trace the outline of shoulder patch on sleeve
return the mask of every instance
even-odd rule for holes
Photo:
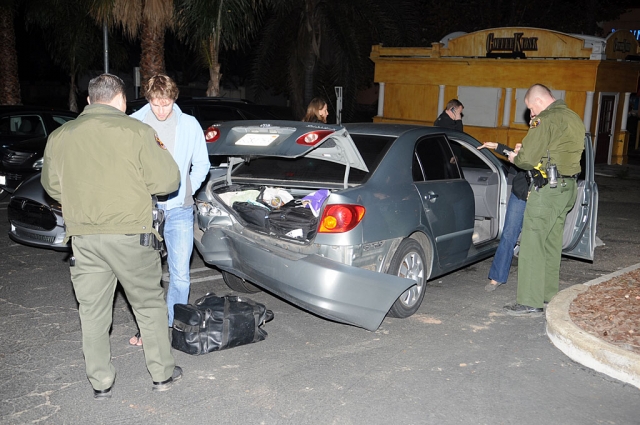
[[[540,118],[536,118],[530,121],[530,128],[535,128],[539,126],[541,122],[541,120]]]
[[[163,142],[162,142],[157,134],[157,133],[154,134],[155,138],[155,139],[159,147],[165,150],[167,149]]]

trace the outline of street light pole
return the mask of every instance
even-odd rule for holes
[[[104,71],[105,73],[109,73],[109,66],[108,37],[108,31],[106,21],[103,25],[103,34],[104,56]]]

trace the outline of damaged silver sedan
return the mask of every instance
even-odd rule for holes
[[[385,124],[357,124],[342,126],[283,121],[245,121],[224,123],[207,134],[209,154],[228,158],[225,176],[210,180],[198,196],[194,243],[206,262],[220,269],[228,286],[236,291],[253,292],[264,289],[300,307],[325,318],[371,330],[377,329],[386,316],[405,318],[415,313],[423,302],[428,280],[492,255],[497,247],[510,188],[506,167],[494,154],[476,148],[480,143],[466,134],[441,128]],[[583,226],[580,235],[590,231]]]

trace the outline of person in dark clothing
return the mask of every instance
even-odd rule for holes
[[[328,114],[328,109],[326,101],[320,98],[315,98],[311,100],[308,106],[306,114],[301,120],[305,122],[322,123],[326,123]]]
[[[434,126],[454,129],[463,132],[463,127],[462,119],[463,115],[462,112],[464,108],[463,104],[457,99],[451,99],[447,104],[445,109],[435,121]]]

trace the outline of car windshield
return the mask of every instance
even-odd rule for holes
[[[234,178],[262,179],[311,182],[343,183],[345,166],[341,164],[306,157],[292,158],[260,158],[254,159],[239,166],[232,174]],[[350,134],[368,169],[369,173],[351,168],[349,175],[349,184],[363,184],[377,167],[396,137],[383,136]]]

